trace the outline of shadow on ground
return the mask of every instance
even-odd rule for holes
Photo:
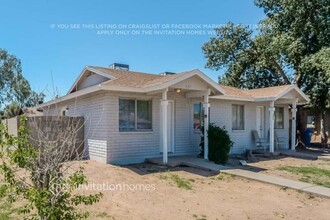
[[[219,172],[217,172],[201,169],[191,167],[182,165],[174,167],[164,166],[166,165],[160,165],[149,163],[143,163],[139,164],[136,164],[124,166],[122,166],[140,175],[146,175],[154,173],[162,173],[170,171],[171,172],[183,171],[197,175],[199,175],[205,177],[210,177],[215,176],[219,174]]]

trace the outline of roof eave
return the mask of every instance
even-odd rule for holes
[[[87,69],[87,66],[85,66],[81,72],[78,77],[70,88],[68,92],[67,91],[67,95],[68,95],[76,88],[78,83],[82,77],[85,73]]]
[[[98,84],[98,85],[93,86],[77,91],[73,93],[68,94],[64,96],[60,97],[56,99],[51,100],[45,103],[36,106],[33,108],[38,109],[43,108],[51,105],[59,103],[65,101],[85,95],[89,94],[93,92],[99,91],[103,89],[102,84]]]
[[[212,80],[206,75],[204,73],[197,69],[196,69],[188,72],[177,78],[158,85],[153,86],[145,87],[145,91],[148,92],[156,91],[158,90],[165,89],[178,83],[191,77],[196,75],[198,76],[207,83],[213,88],[213,91],[217,91],[218,93],[225,94],[225,91],[216,83]]]
[[[265,97],[261,98],[254,98],[255,102],[262,102],[271,101],[275,101],[278,99],[275,97]]]
[[[102,76],[110,79],[112,79],[116,78],[108,74],[106,74],[101,71],[99,71],[89,66],[85,66],[74,83],[69,90],[67,94],[67,95],[71,94],[73,90],[77,87],[79,82],[86,72],[89,71]]]
[[[210,96],[210,99],[228,100],[241,101],[253,102],[256,101],[252,98],[244,97],[233,96],[225,95],[218,95],[216,96]]]
[[[145,90],[147,89],[141,88],[130,87],[120,86],[114,86],[105,84],[103,87],[104,90],[111,91],[129,92],[144,93],[148,92]]]
[[[294,90],[300,95],[303,100],[301,101],[300,102],[298,97],[298,100],[297,105],[298,103],[302,105],[301,103],[307,104],[310,100],[308,96],[303,93],[301,89],[300,90],[296,84],[292,84],[292,85],[280,93],[276,96],[276,100],[281,98],[282,97],[286,94],[292,91],[293,90]]]

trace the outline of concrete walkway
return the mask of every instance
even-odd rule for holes
[[[303,152],[292,150],[283,150],[279,151],[280,154],[286,156],[294,157],[298,158],[314,160],[321,160],[330,161],[330,154],[326,153],[316,152]]]
[[[282,178],[265,174],[241,169],[238,167],[231,167],[219,165],[209,161],[200,158],[190,157],[183,157],[170,157],[168,161],[169,161],[168,166],[174,167],[182,165],[219,172],[221,172],[243,177],[246,178],[263,182],[268,183],[301,191],[314,194],[320,196],[330,198],[330,188],[328,188],[311,184]],[[152,159],[147,159],[147,162],[158,164],[162,164],[162,158],[154,158]]]

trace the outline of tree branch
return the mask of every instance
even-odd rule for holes
[[[284,71],[280,65],[274,60],[273,59],[273,64],[276,69],[277,69],[279,74],[280,74],[280,77],[281,75],[284,81],[284,84],[291,84],[291,83]]]
[[[303,76],[299,71],[295,71],[295,75],[294,73],[295,77],[295,80],[298,87],[300,88],[301,86]]]

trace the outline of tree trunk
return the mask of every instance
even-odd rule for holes
[[[283,80],[285,85],[291,84],[291,83],[284,71],[280,65],[275,61],[273,61],[274,66],[278,71],[278,73],[275,73],[276,77],[279,78],[279,76],[282,76]]]
[[[298,131],[296,137],[296,147],[301,148],[305,148],[304,139],[304,125],[303,127],[301,121],[302,117],[302,113],[303,107],[301,106],[297,106],[296,124],[296,131]]]
[[[321,139],[321,143],[325,148],[327,145],[327,139],[328,139],[325,129],[325,117],[326,111],[322,110],[320,116],[321,114],[320,123],[320,129]]]

